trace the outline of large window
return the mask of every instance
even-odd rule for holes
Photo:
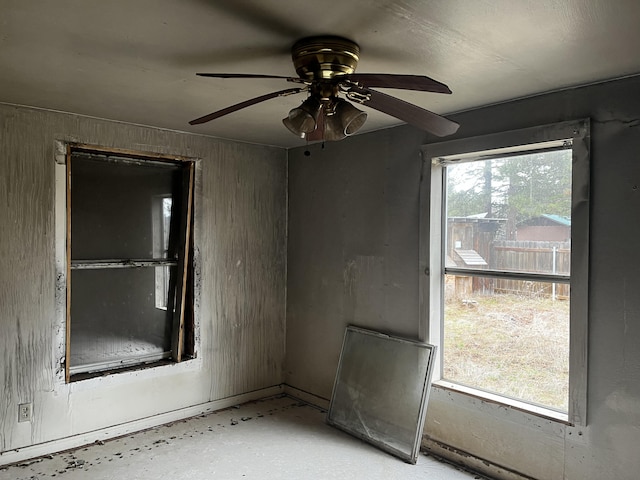
[[[192,218],[194,165],[191,161],[156,158],[70,146],[66,160],[67,178],[67,380],[112,370],[169,361],[179,362],[193,355]]]
[[[422,231],[430,238],[422,260],[428,273],[429,334],[430,341],[440,345],[439,385],[559,419],[579,423],[584,422],[586,409],[587,262],[588,244],[588,122],[573,122],[427,146],[424,151],[431,172],[430,193],[423,185],[423,194],[429,195],[429,224]]]

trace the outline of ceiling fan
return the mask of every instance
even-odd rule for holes
[[[457,132],[459,124],[427,110],[397,98],[372,89],[376,87],[423,91],[448,94],[453,93],[446,85],[426,76],[414,75],[367,73],[354,74],[361,51],[356,43],[348,39],[335,36],[317,36],[300,39],[292,46],[292,58],[298,77],[290,77],[270,75],[218,73],[196,73],[200,76],[231,79],[260,78],[283,79],[301,86],[273,92],[239,103],[190,121],[191,125],[205,123],[242,109],[270,99],[300,93],[308,93],[301,105],[291,110],[283,120],[284,125],[294,134],[309,141],[322,140],[333,141],[342,139],[357,132],[366,121],[367,114],[357,108],[351,103],[340,97],[340,93],[353,102],[364,105],[397,118],[438,136],[446,136]]]

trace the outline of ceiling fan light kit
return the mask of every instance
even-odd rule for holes
[[[318,118],[321,112],[322,106],[321,102],[316,97],[310,96],[298,107],[295,108],[290,111],[287,117],[282,120],[284,125],[293,133],[298,136],[304,138],[305,134],[313,132],[316,128]]]
[[[326,115],[326,129],[334,131],[339,135],[341,139],[354,134],[363,126],[367,118],[367,113],[358,109],[350,103],[340,98],[336,98],[333,105],[333,113]]]
[[[204,123],[272,98],[305,92],[308,96],[299,107],[293,108],[283,120],[283,124],[295,135],[308,141],[322,140],[331,141],[340,140],[359,131],[367,119],[367,114],[339,96],[343,94],[350,100],[390,115],[439,136],[446,136],[456,132],[460,125],[444,117],[394,97],[372,89],[372,87],[390,88],[450,94],[451,90],[445,85],[428,77],[419,75],[374,74],[354,74],[360,54],[360,47],[353,41],[338,36],[317,36],[300,39],[292,46],[292,58],[298,77],[287,77],[270,75],[200,73],[196,75],[217,78],[276,78],[304,85],[300,87],[271,93],[245,101],[191,121],[191,125]]]

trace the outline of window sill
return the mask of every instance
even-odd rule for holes
[[[454,392],[473,397],[485,402],[506,407],[529,414],[552,421],[568,425],[573,425],[568,419],[568,414],[563,412],[503,396],[466,386],[443,380],[439,380],[432,383],[433,387]]]

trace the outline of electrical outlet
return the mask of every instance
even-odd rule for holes
[[[33,403],[25,403],[19,405],[18,414],[18,422],[29,422],[32,420],[33,410]]]

